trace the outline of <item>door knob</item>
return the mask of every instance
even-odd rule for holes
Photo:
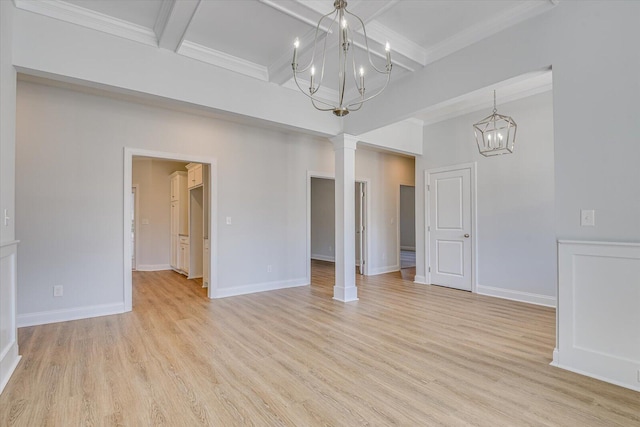
[[[471,236],[468,234],[464,234],[465,239],[466,238],[469,238]]]

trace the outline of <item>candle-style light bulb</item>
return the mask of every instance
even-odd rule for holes
[[[364,68],[362,67],[359,68],[360,82],[360,89],[363,90],[364,88]]]
[[[386,42],[385,46],[386,58],[388,66],[391,62],[390,55],[390,46],[389,42]]]
[[[347,21],[346,18],[343,17],[341,21],[341,25],[342,29],[346,29],[347,25]]]
[[[313,95],[314,90],[315,92],[314,82],[315,70],[315,66],[312,65],[311,69],[310,70],[310,91]]]
[[[294,42],[294,49],[292,65],[293,69],[296,70],[297,68],[297,50],[299,46],[300,43],[298,38],[296,38]]]

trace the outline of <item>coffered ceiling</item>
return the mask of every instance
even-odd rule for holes
[[[316,25],[320,17],[333,9],[333,0],[65,0],[14,0],[16,7],[170,51],[238,73],[288,88],[293,88],[291,65],[294,38],[298,37],[301,43],[299,64],[309,60]],[[348,9],[363,18],[374,57],[384,64],[384,43],[389,42],[392,49],[393,72],[391,81],[399,80],[441,58],[553,7],[558,0],[349,0]],[[367,90],[371,92],[384,83],[381,79],[369,78]],[[330,82],[324,96],[332,99],[336,88]],[[326,68],[332,71],[335,59],[328,57]]]

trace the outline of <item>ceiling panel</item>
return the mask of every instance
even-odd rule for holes
[[[229,54],[260,65],[268,66],[287,52],[293,53],[293,43],[296,37],[301,37],[313,27],[261,3],[256,0],[244,0],[242,1],[202,1],[185,35],[186,40]]]
[[[102,0],[66,0],[66,2],[84,8],[148,28],[153,28],[164,0],[144,0],[124,1]]]
[[[522,5],[523,1],[503,0],[454,0],[444,1],[440,0],[426,1],[409,1],[405,0],[399,2],[375,20],[394,31],[413,41],[424,48],[429,48],[475,25],[479,25]]]

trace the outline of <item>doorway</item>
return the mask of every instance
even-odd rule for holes
[[[170,160],[188,163],[199,163],[208,166],[208,173],[202,178],[207,181],[208,189],[202,198],[204,203],[208,206],[209,214],[203,219],[205,228],[208,229],[208,238],[205,243],[207,248],[205,252],[207,259],[203,260],[203,264],[208,265],[209,275],[209,283],[207,294],[209,298],[215,298],[217,291],[217,170],[217,159],[207,157],[129,148],[124,148],[124,196],[123,200],[124,212],[123,242],[124,262],[124,299],[125,311],[131,311],[133,306],[132,295],[132,261],[133,257],[132,250],[132,243],[131,220],[136,208],[131,198],[133,157],[142,157],[161,160]],[[171,206],[168,198],[167,203],[167,209]]]
[[[308,175],[308,242],[307,257],[308,261],[307,276],[310,283],[311,265],[311,260],[335,263],[335,178],[331,175],[315,173]],[[357,274],[366,275],[368,267],[366,260],[368,252],[368,200],[367,193],[368,181],[361,179],[355,181],[355,197],[354,201],[355,209],[355,254],[354,265]]]
[[[475,164],[471,163],[435,169],[425,171],[425,208],[427,222],[426,233],[426,260],[428,283],[475,292],[474,280],[475,252]]]
[[[400,185],[399,192],[399,212],[398,216],[399,238],[399,264],[401,269],[416,268],[416,246],[415,223],[415,186],[411,185]]]

